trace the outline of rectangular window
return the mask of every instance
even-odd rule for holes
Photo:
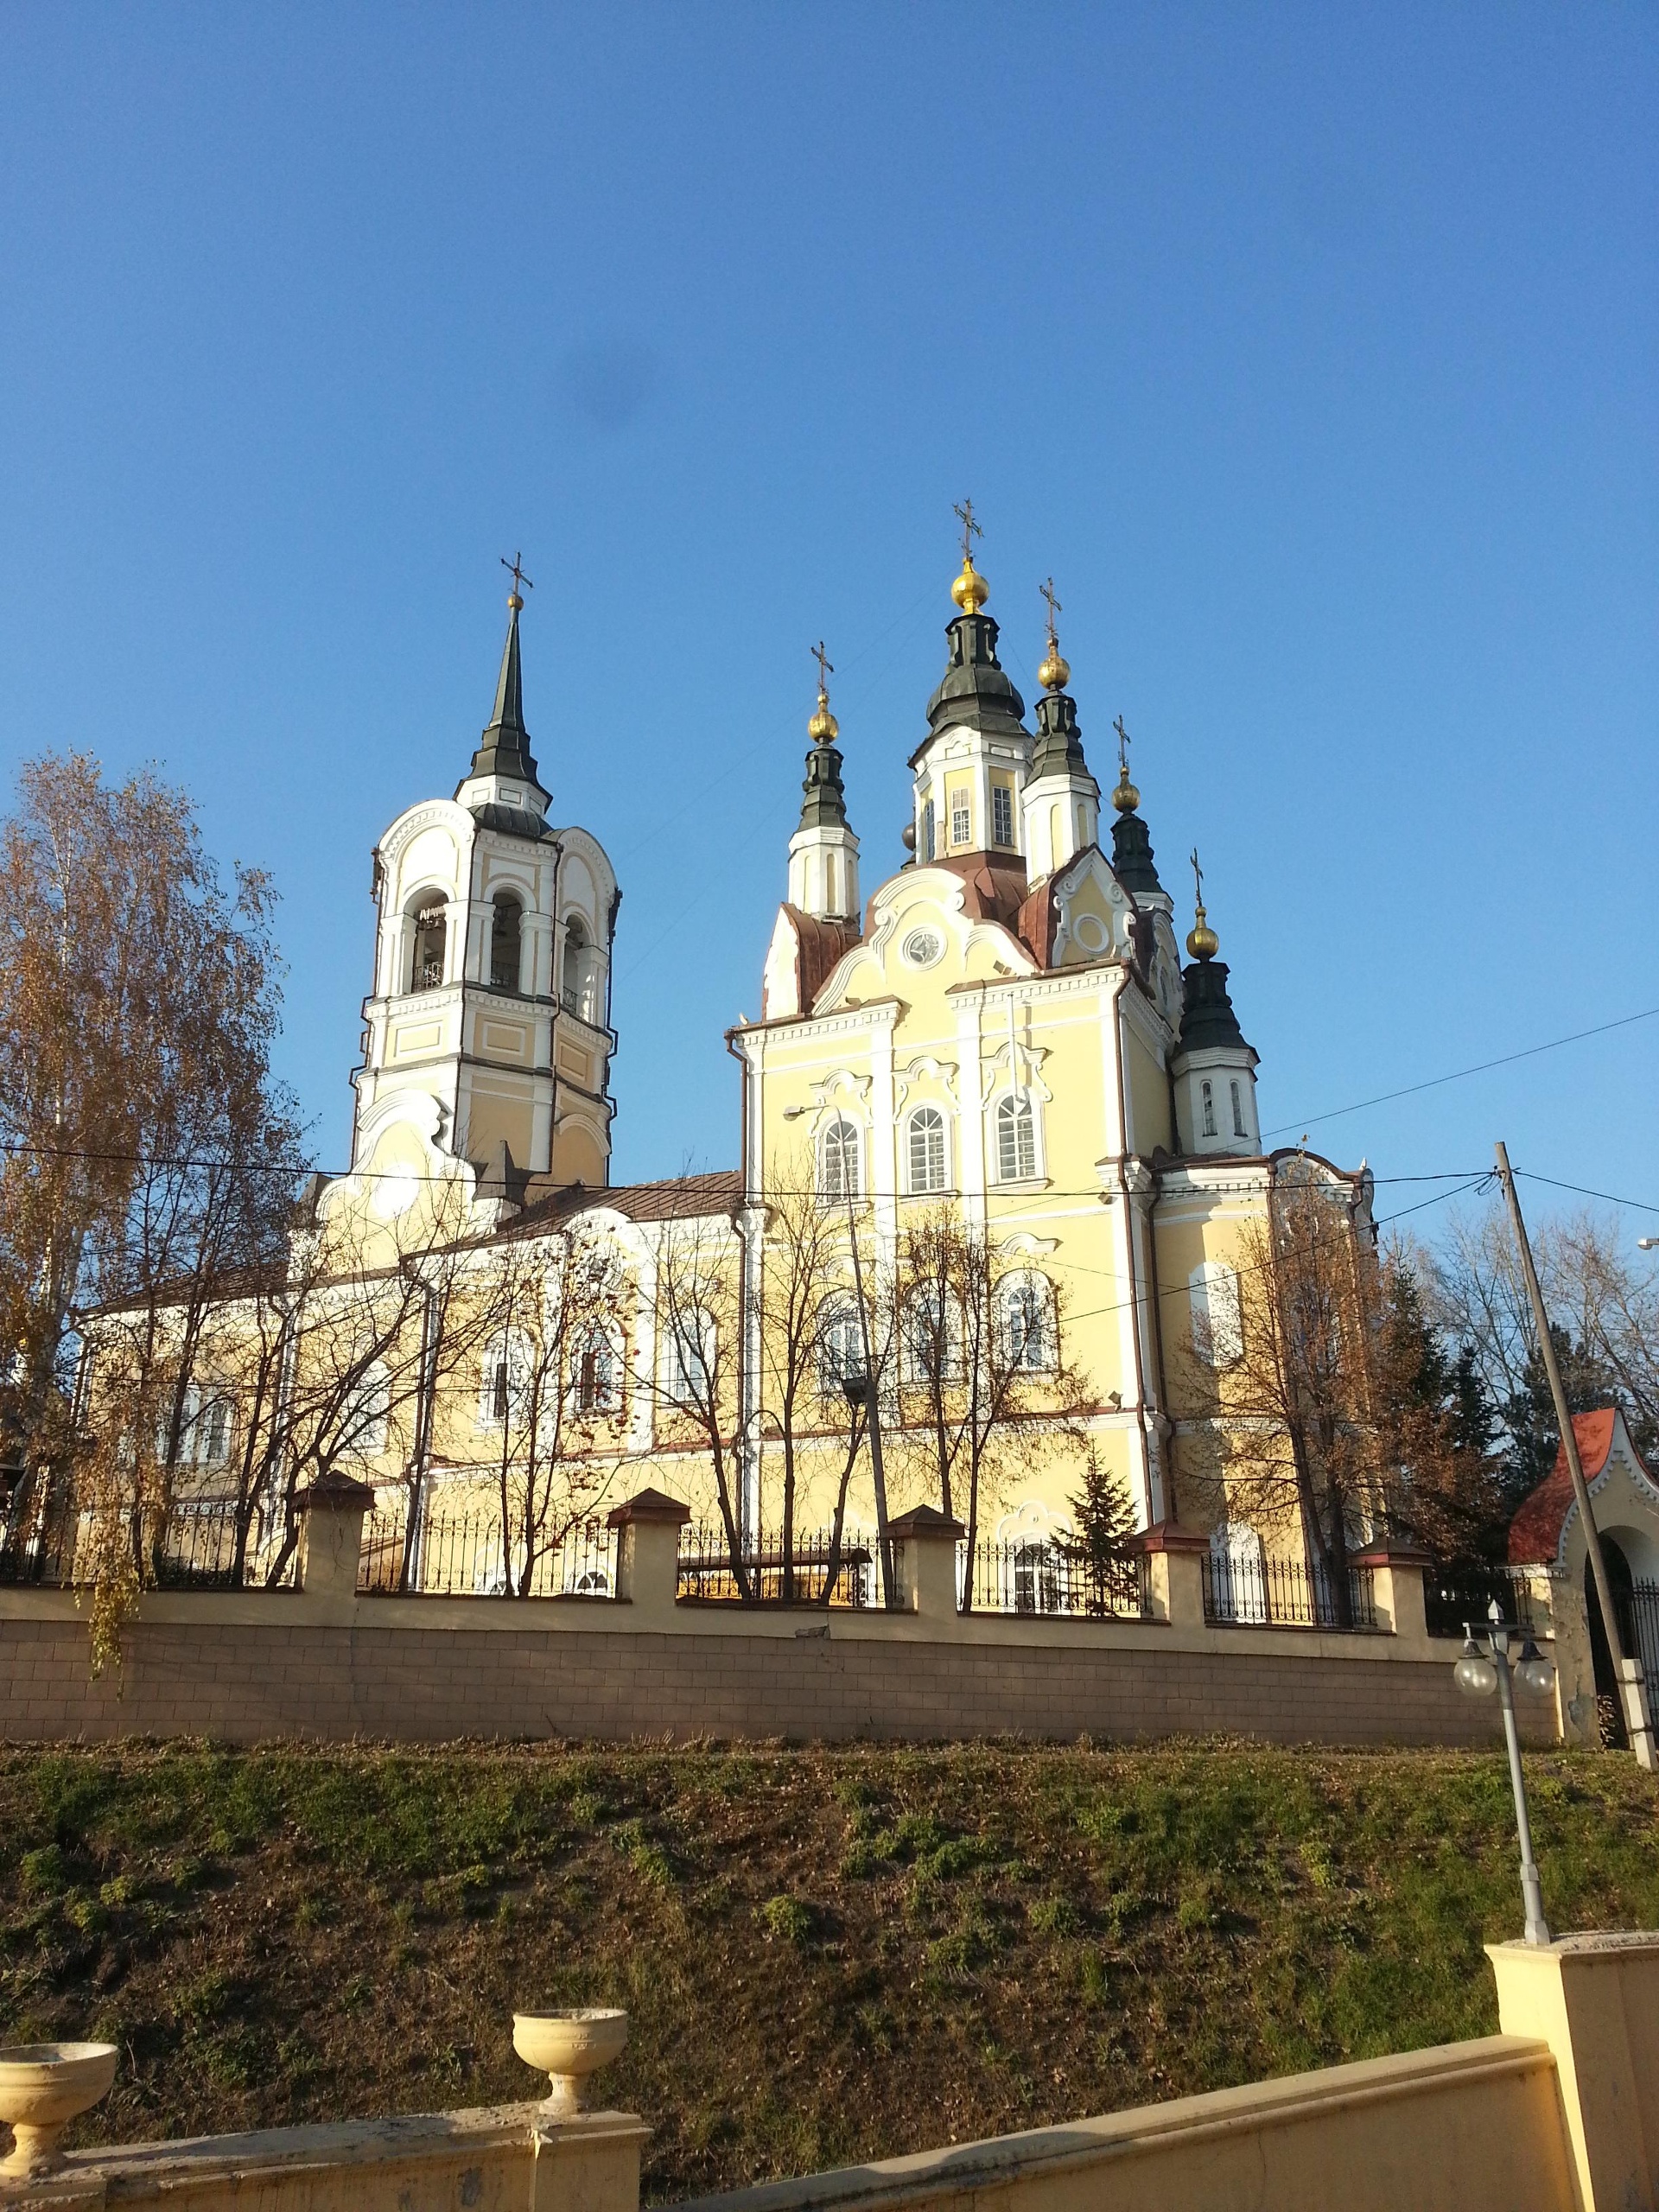
[[[935,811],[933,803],[931,798],[924,804],[922,813],[922,858],[926,861],[932,861],[936,855],[936,838]]]
[[[1247,1137],[1248,1132],[1243,1117],[1240,1084],[1235,1079],[1230,1085],[1230,1091],[1234,1134],[1240,1137]]]
[[[1013,824],[1013,794],[1010,786],[998,783],[992,786],[993,839],[995,845],[1010,848],[1014,843]]]
[[[971,833],[969,797],[966,787],[954,790],[950,796],[950,842],[953,847],[965,847],[969,843]]]
[[[1215,1115],[1212,1085],[1208,1079],[1201,1082],[1202,1135],[1213,1138],[1217,1133]]]

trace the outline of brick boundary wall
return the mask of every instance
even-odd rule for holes
[[[11,1743],[189,1736],[245,1743],[276,1738],[352,1740],[744,1738],[952,1740],[988,1736],[1145,1740],[1224,1732],[1285,1744],[1497,1745],[1497,1700],[1464,1697],[1452,1681],[1452,1649],[1426,1661],[1249,1649],[1248,1636],[1227,1651],[1184,1649],[1151,1631],[1130,1645],[953,1642],[810,1630],[800,1634],[613,1632],[289,1623],[133,1621],[124,1632],[124,1669],[93,1681],[84,1621],[0,1618],[0,1736]],[[1543,1701],[1524,1719],[1535,1741],[1554,1740]]]

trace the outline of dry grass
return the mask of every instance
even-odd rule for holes
[[[0,2036],[106,2035],[124,2050],[117,2089],[80,2139],[132,2139],[535,2094],[509,2044],[513,2005],[606,2001],[629,2007],[633,2037],[604,2088],[654,2124],[645,2190],[657,2201],[1492,2029],[1497,2018],[1480,1942],[1518,1929],[1512,1814],[1497,1756],[1300,1753],[1195,1744],[1149,1751],[1022,1748],[630,1751],[450,1746],[440,1751],[162,1748],[0,1751]],[[1529,1761],[1548,1907],[1557,1926],[1659,1925],[1659,1836],[1654,1788],[1626,1761],[1559,1753]]]

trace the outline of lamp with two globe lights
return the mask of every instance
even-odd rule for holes
[[[1530,1945],[1545,1946],[1553,1941],[1543,1911],[1538,1871],[1534,1853],[1511,1683],[1517,1677],[1524,1688],[1541,1696],[1554,1685],[1554,1671],[1550,1661],[1540,1653],[1529,1632],[1523,1634],[1505,1620],[1496,1599],[1489,1607],[1489,1625],[1478,1635],[1473,1624],[1465,1624],[1465,1641],[1452,1671],[1459,1688],[1471,1696],[1497,1694],[1502,1712],[1521,1854],[1521,1879],[1525,1914],[1525,1942]],[[1510,1652],[1518,1637],[1521,1645],[1512,1664]]]

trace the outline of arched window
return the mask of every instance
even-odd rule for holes
[[[1051,1287],[1045,1277],[1030,1274],[1005,1281],[999,1292],[1000,1319],[1003,1357],[1009,1370],[1039,1372],[1049,1370],[1055,1364],[1058,1348]]]
[[[385,1367],[377,1361],[365,1368],[343,1398],[340,1417],[341,1440],[346,1455],[359,1459],[377,1456],[386,1449],[391,1404],[390,1380]]]
[[[1005,1182],[1032,1179],[1036,1173],[1035,1127],[1032,1103],[1028,1096],[1005,1096],[998,1105],[996,1120],[998,1178]]]
[[[423,901],[413,915],[410,988],[412,993],[436,988],[443,983],[446,940],[445,906],[442,899],[429,898]]]
[[[1201,1134],[1206,1137],[1214,1137],[1217,1133],[1215,1111],[1212,1084],[1208,1078],[1201,1081]]]
[[[944,1191],[946,1185],[945,1126],[943,1114],[934,1106],[924,1105],[914,1109],[908,1122],[909,1191],[917,1194]]]
[[[519,900],[509,893],[497,893],[493,904],[490,962],[490,981],[493,987],[517,991],[520,986],[522,908]]]
[[[1230,1100],[1232,1111],[1233,1134],[1240,1138],[1248,1138],[1249,1132],[1243,1117],[1240,1082],[1235,1079],[1230,1082]]]
[[[481,1429],[500,1429],[511,1423],[517,1427],[529,1414],[535,1360],[533,1344],[519,1332],[500,1334],[487,1346],[481,1368],[478,1425]]]
[[[927,1387],[959,1378],[963,1370],[963,1326],[960,1309],[940,1284],[928,1284],[914,1291],[905,1304],[900,1343],[902,1376],[906,1383]]]
[[[865,1376],[866,1370],[862,1331],[856,1306],[851,1299],[839,1294],[824,1300],[818,1315],[818,1368],[820,1389],[827,1396],[839,1395],[847,1381]]]
[[[713,1317],[703,1310],[678,1313],[669,1319],[664,1332],[664,1389],[671,1403],[680,1406],[695,1406],[706,1403],[715,1353],[715,1325]]]
[[[1211,1618],[1262,1624],[1270,1618],[1262,1535],[1246,1522],[1229,1522],[1211,1532],[1206,1611]]]
[[[921,855],[924,861],[931,861],[936,858],[937,843],[936,814],[933,802],[930,798],[923,805],[921,815]]]
[[[595,1329],[583,1344],[577,1357],[575,1385],[575,1408],[583,1414],[613,1414],[620,1408],[620,1364],[616,1347],[604,1330]]]
[[[1232,1366],[1243,1354],[1239,1279],[1234,1270],[1222,1262],[1206,1260],[1191,1272],[1189,1281],[1192,1344],[1195,1356],[1207,1365],[1218,1370]]]
[[[843,1200],[858,1198],[860,1188],[860,1161],[858,1130],[853,1122],[839,1116],[825,1130],[820,1141],[820,1192],[825,1200]]]
[[[573,914],[567,918],[563,953],[561,996],[564,1007],[583,1017],[587,1015],[586,990],[588,964],[586,957],[590,946],[587,931],[580,915]]]

